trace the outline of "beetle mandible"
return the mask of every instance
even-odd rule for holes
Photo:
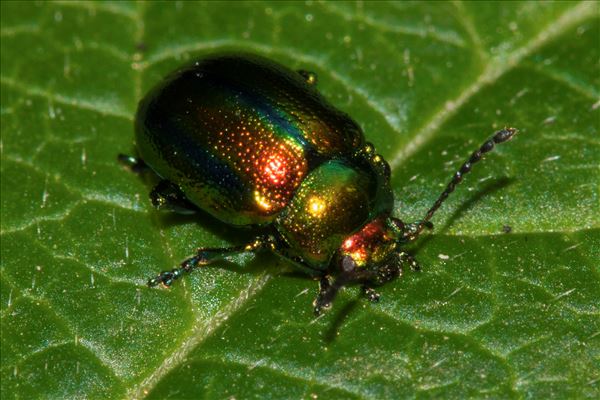
[[[201,209],[227,224],[238,226],[262,226],[268,231],[246,244],[225,248],[201,248],[177,268],[163,272],[148,281],[148,286],[169,286],[185,273],[236,254],[269,250],[293,262],[320,279],[319,293],[313,304],[316,315],[330,305],[340,288],[349,284],[360,284],[368,300],[377,301],[380,297],[373,288],[398,277],[406,267],[418,270],[418,265],[412,256],[402,250],[403,245],[416,239],[426,227],[432,227],[430,219],[475,163],[498,144],[508,140],[518,131],[510,127],[497,132],[469,157],[456,173],[422,220],[407,224],[393,216],[393,194],[390,183],[390,166],[365,139],[362,130],[351,118],[328,103],[315,88],[316,75],[306,71],[293,71],[268,59],[248,54],[222,54],[205,58],[174,72],[156,86],[140,101],[135,121],[136,157],[120,155],[120,160],[136,170],[150,169],[162,179],[149,195],[155,208],[183,213]]]

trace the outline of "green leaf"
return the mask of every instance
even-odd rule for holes
[[[502,3],[321,3],[255,2],[249,3],[3,2],[1,8],[1,393],[2,398],[435,398],[600,398],[600,264],[600,73],[600,11],[598,2],[524,2]],[[424,268],[382,287],[379,305],[360,299],[358,288],[347,288],[327,314],[315,320],[311,311],[317,283],[293,271],[290,264],[273,256],[240,257],[184,279],[171,290],[147,289],[144,281],[158,271],[176,265],[199,246],[224,246],[250,237],[225,226],[188,217],[166,216],[153,211],[147,199],[149,184],[117,165],[116,154],[133,150],[133,118],[139,98],[164,75],[188,60],[221,50],[245,50],[265,55],[293,68],[311,69],[319,75],[319,88],[336,106],[353,116],[392,167],[397,215],[407,222],[421,218],[461,162],[495,130],[509,124],[521,130],[515,140],[499,148],[471,173],[434,218],[436,229],[411,248]]]

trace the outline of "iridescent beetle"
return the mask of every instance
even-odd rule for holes
[[[246,227],[263,226],[269,231],[246,244],[227,248],[201,248],[177,268],[163,272],[148,281],[149,286],[170,285],[184,273],[239,253],[269,250],[295,263],[320,279],[319,293],[314,303],[315,314],[330,305],[339,289],[348,284],[360,283],[367,298],[375,302],[380,298],[373,288],[399,276],[405,267],[418,268],[415,260],[402,250],[402,246],[418,237],[439,207],[476,163],[497,144],[509,140],[517,131],[511,128],[498,131],[463,164],[422,220],[408,224],[392,216],[393,204],[389,165],[365,139],[360,127],[346,114],[333,107],[315,90],[316,76],[306,71],[296,72],[265,58],[246,54],[224,54],[203,59],[174,72],[150,91],[140,102],[135,123],[136,146],[139,158],[121,155],[120,159],[136,170],[148,167],[162,179],[149,195],[155,208],[186,213],[200,208],[227,224]]]

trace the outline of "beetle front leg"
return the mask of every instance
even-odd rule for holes
[[[402,275],[406,266],[415,272],[420,271],[420,266],[413,256],[405,252],[399,252],[394,262],[380,268],[374,278],[369,282],[362,285],[362,294],[371,302],[378,302],[380,298],[380,294],[373,289],[372,285],[380,286]]]
[[[370,282],[378,286],[386,283],[398,277],[402,276],[406,267],[410,268],[412,271],[417,272],[421,270],[420,266],[414,257],[408,253],[403,251],[398,253],[394,261],[381,267],[377,272],[375,278]]]
[[[330,308],[333,301],[341,288],[351,283],[369,281],[374,278],[375,273],[371,271],[352,271],[338,275],[331,283],[328,276],[322,277],[320,283],[319,294],[313,303],[315,315],[320,315],[323,310]]]
[[[379,271],[361,270],[357,269],[339,274],[331,283],[328,276],[321,277],[319,293],[313,304],[314,306],[314,311],[317,316],[325,309],[329,308],[341,288],[352,283],[364,283],[363,289],[368,293],[368,298],[373,301],[379,298],[379,295],[372,289],[370,289],[368,283],[377,281],[379,273]]]
[[[189,273],[198,268],[212,263],[241,253],[254,252],[264,249],[275,250],[275,238],[270,235],[257,237],[254,241],[242,246],[236,246],[225,248],[199,248],[195,256],[189,258],[182,262],[179,267],[169,271],[164,271],[148,281],[148,286],[153,287],[161,284],[167,287],[171,286],[174,281],[180,278],[186,273]]]
[[[398,262],[400,265],[400,274],[402,274],[402,271],[404,266],[408,266],[413,272],[417,272],[421,271],[421,268],[419,264],[413,256],[405,252],[400,252],[398,255]]]
[[[324,276],[320,278],[319,287],[319,293],[313,302],[314,310],[314,315],[319,316],[323,310],[328,308],[331,306],[333,299],[336,295],[339,289],[332,287],[331,283],[328,276]]]
[[[327,275],[320,277],[319,286],[319,293],[313,302],[314,310],[315,315],[320,315],[323,309],[325,309],[331,306],[331,301],[335,294],[333,296],[328,293],[332,290],[331,287],[330,277]]]

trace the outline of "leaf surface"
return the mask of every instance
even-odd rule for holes
[[[600,145],[599,4],[594,2],[524,2],[503,3],[188,3],[68,2],[46,3],[1,3],[1,268],[1,398],[434,398],[600,398],[600,323],[598,305],[600,289]],[[316,71],[323,95],[361,124],[367,138],[392,165],[397,216],[406,221],[419,220],[469,153],[497,129],[507,125],[521,130],[515,141],[502,146],[475,169],[434,218],[436,229],[411,248],[424,268],[382,287],[379,305],[360,300],[358,288],[346,288],[330,312],[315,320],[311,311],[317,283],[294,272],[290,264],[271,255],[243,256],[190,276],[170,290],[146,289],[145,279],[180,262],[198,246],[222,246],[247,240],[250,234],[199,218],[163,215],[152,210],[147,197],[149,184],[116,164],[116,153],[133,151],[133,119],[138,99],[168,72],[196,57],[225,49],[259,53],[291,67]]]

